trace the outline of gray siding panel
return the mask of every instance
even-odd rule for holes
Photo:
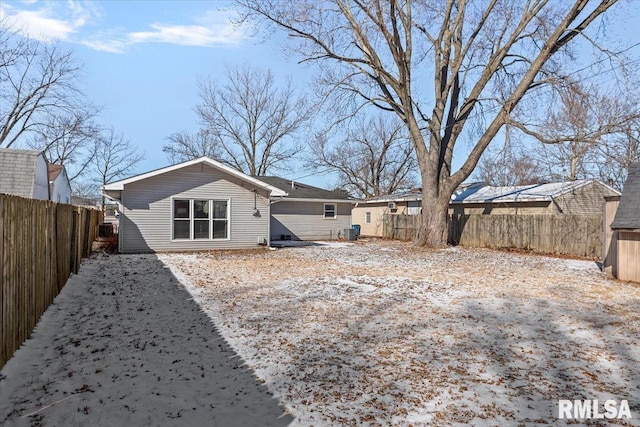
[[[280,240],[282,236],[290,236],[294,240],[328,240],[337,239],[338,231],[342,237],[345,228],[351,228],[351,202],[337,204],[337,219],[323,219],[324,202],[299,202],[286,200],[274,203],[271,207],[271,240]]]
[[[257,248],[260,241],[269,238],[269,206],[268,195],[265,190],[260,190],[255,198],[256,207],[259,211],[259,216],[254,216],[254,188],[252,184],[245,183],[225,173],[203,164],[198,164],[125,185],[122,195],[122,207],[120,223],[120,250],[125,253],[196,250]],[[172,198],[201,199],[217,199],[230,201],[230,240],[180,240],[172,241]]]

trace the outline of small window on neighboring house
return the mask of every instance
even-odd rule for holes
[[[371,224],[371,212],[366,212],[365,215],[365,223],[369,224],[370,222]]]
[[[324,204],[324,219],[335,219],[337,218],[336,213],[336,204],[330,204],[326,203],[328,204]]]

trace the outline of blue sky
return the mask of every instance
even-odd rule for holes
[[[92,2],[50,1],[46,2],[1,0],[0,12],[35,39],[59,41],[71,48],[84,66],[82,89],[94,103],[103,106],[100,123],[113,127],[146,154],[137,169],[138,173],[168,165],[169,161],[161,150],[167,136],[179,130],[197,131],[199,125],[193,109],[198,104],[197,83],[201,78],[224,79],[226,67],[247,63],[271,69],[279,80],[291,75],[298,84],[300,91],[305,91],[310,75],[304,68],[282,53],[282,39],[275,38],[265,41],[251,37],[252,29],[234,27],[230,20],[238,16],[228,7],[230,3],[219,1],[108,1]],[[310,184],[328,186],[333,185],[333,177],[322,176],[302,179]],[[291,178],[298,178],[310,174],[297,165],[281,175]]]
[[[223,1],[70,1],[20,1],[0,0],[0,14],[35,38],[59,41],[71,48],[85,67],[82,86],[91,101],[103,107],[100,122],[106,126],[112,126],[145,153],[145,160],[136,168],[138,173],[165,166],[170,163],[161,149],[170,133],[183,130],[196,133],[199,125],[193,109],[198,104],[197,81],[203,78],[224,79],[225,67],[247,63],[271,69],[279,79],[291,75],[301,91],[306,91],[312,72],[281,52],[285,36],[277,35],[265,41],[253,37],[250,28],[237,28],[230,23],[236,16],[231,3]],[[640,41],[640,0],[629,0],[624,10],[611,17],[612,30],[619,34],[621,48]],[[332,187],[336,181],[330,176],[312,176],[298,164],[279,175],[324,187]],[[635,55],[640,56],[640,48],[635,48]],[[580,60],[589,62],[586,54]]]

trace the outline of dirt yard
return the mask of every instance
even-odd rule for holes
[[[633,419],[604,420],[618,425],[637,425],[640,417],[640,286],[608,280],[593,261],[582,261],[475,249],[453,248],[438,251],[418,250],[402,242],[371,242],[244,253],[166,254],[159,256],[212,319],[224,338],[295,418],[294,425],[483,425],[562,424],[567,421],[557,419],[558,399],[628,400]]]

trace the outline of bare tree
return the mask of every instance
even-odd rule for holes
[[[598,84],[587,84],[573,80],[567,80],[556,86],[560,101],[557,109],[552,109],[537,123],[529,123],[513,120],[512,124],[523,133],[534,138],[543,143],[540,156],[548,167],[550,178],[560,180],[572,180],[598,177],[598,170],[603,159],[603,154],[610,151],[607,146],[617,140],[635,123],[640,121],[640,109],[637,105],[637,97],[629,95],[633,93],[633,88],[618,90],[614,88],[603,88]]]
[[[422,222],[415,244],[438,247],[446,245],[448,204],[453,191],[472,173],[485,149],[503,126],[509,121],[511,114],[528,92],[548,82],[550,77],[563,71],[561,61],[552,60],[565,52],[567,44],[580,35],[616,2],[609,0],[576,0],[571,3],[550,0],[512,1],[489,0],[481,3],[462,0],[435,2],[403,0],[338,0],[318,3],[314,0],[237,0],[246,10],[245,18],[256,18],[285,30],[293,40],[292,46],[305,60],[318,63],[324,72],[322,79],[333,90],[396,113],[406,125],[414,146],[422,180]],[[459,139],[469,141],[470,120],[481,113],[484,120],[467,156],[457,171],[452,170],[453,152]],[[430,76],[430,86],[420,87],[420,81],[426,81]]]
[[[196,110],[204,125],[204,129],[212,139],[212,145],[221,148],[221,159],[233,167],[252,176],[262,176],[272,170],[287,167],[285,162],[299,153],[301,147],[292,139],[310,120],[312,111],[304,97],[295,95],[290,78],[282,88],[278,88],[271,71],[244,66],[227,70],[227,81],[224,85],[211,81],[201,82],[200,87],[201,103]]]
[[[104,131],[99,143],[94,160],[94,170],[101,186],[118,179],[133,174],[136,165],[144,158],[144,154],[138,153],[134,146],[120,134],[115,133],[113,129]],[[104,213],[105,205],[105,197],[102,195],[101,206]]]
[[[311,147],[311,156],[307,163],[313,170],[329,170],[337,173],[339,180],[339,187],[353,195],[365,198],[388,194],[414,186],[416,182],[415,175],[417,167],[412,145],[402,122],[389,115],[379,115],[373,118],[359,117],[348,131],[331,143],[326,131],[318,135]]]
[[[101,130],[99,126],[94,122],[97,113],[96,109],[82,109],[78,108],[72,112],[51,114],[35,131],[35,136],[27,144],[33,148],[44,151],[49,162],[64,165],[70,180],[72,182],[85,173],[93,162],[98,146]]]
[[[536,184],[545,182],[545,177],[544,168],[540,163],[536,156],[532,155],[529,150],[524,149],[517,145],[511,140],[509,128],[505,127],[507,137],[503,146],[498,150],[487,149],[483,154],[479,163],[473,175],[475,180],[494,186],[514,186]]]
[[[0,147],[8,148],[12,146],[27,134],[35,131],[42,126],[46,126],[52,115],[73,112],[82,97],[76,82],[80,69],[71,52],[64,50],[57,46],[25,38],[8,28],[5,20],[0,23]]]
[[[598,146],[597,156],[601,160],[594,162],[597,168],[597,177],[602,181],[621,191],[627,178],[628,170],[632,163],[640,160],[640,119],[638,121],[631,123],[620,133],[608,140],[606,144]]]
[[[170,142],[163,147],[163,151],[167,154],[168,159],[173,163],[177,163],[205,156],[219,160],[222,156],[222,150],[217,139],[213,136],[211,132],[206,129],[202,129],[195,136],[183,131],[175,133],[166,138]]]

